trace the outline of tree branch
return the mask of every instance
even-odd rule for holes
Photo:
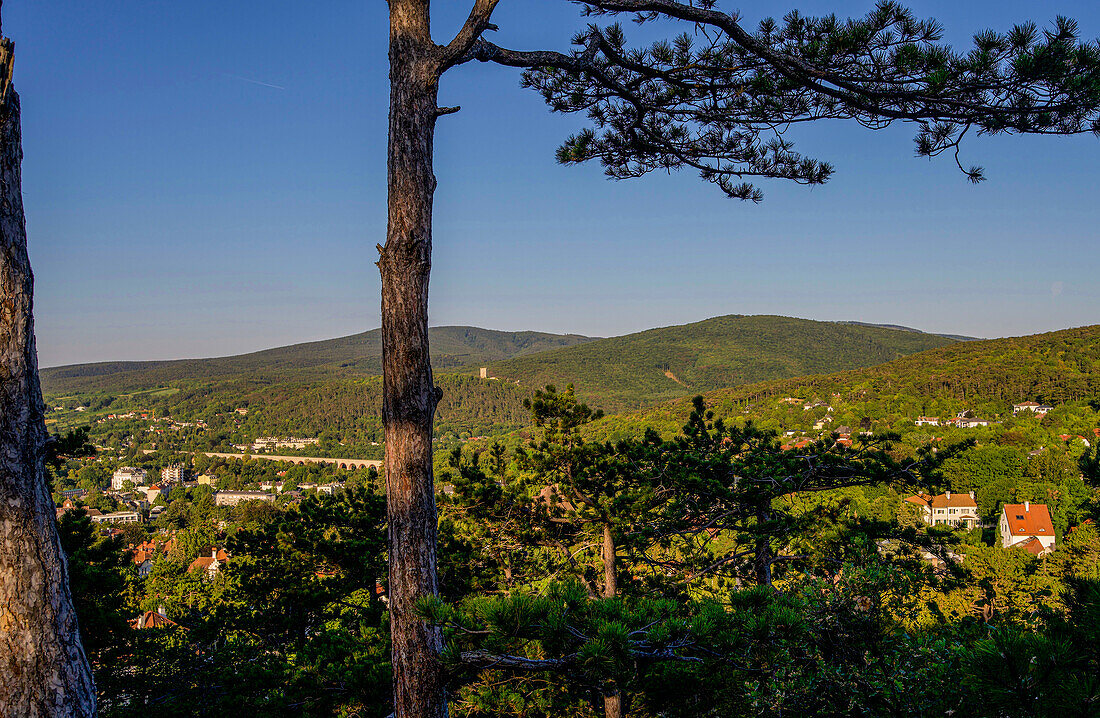
[[[483,33],[489,29],[497,29],[489,22],[499,0],[476,0],[474,5],[465,23],[448,45],[440,48],[440,73],[461,62]]]

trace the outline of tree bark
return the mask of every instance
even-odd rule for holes
[[[604,575],[603,598],[617,598],[617,551],[610,524],[603,524],[603,538],[601,550],[601,558],[603,563]],[[620,718],[624,715],[623,694],[618,685],[612,685],[603,696],[605,718]]]
[[[7,718],[87,718],[96,714],[95,692],[90,666],[82,647],[68,582],[67,566],[57,532],[55,513],[43,462],[47,440],[33,329],[33,277],[29,264],[21,190],[21,165],[22,157],[19,97],[9,87],[6,102],[0,108],[0,716]],[[0,55],[6,79],[11,60],[11,43],[5,40]]]
[[[755,568],[757,576],[757,584],[771,587],[773,583],[772,569],[773,559],[773,553],[769,536],[762,534],[755,538]],[[757,523],[758,527],[770,520],[770,513],[762,506],[757,506]]]
[[[610,525],[606,524],[603,527],[603,538],[601,550],[601,558],[603,565],[604,581],[603,598],[613,598],[617,596],[617,569],[616,565],[617,553]]]
[[[391,0],[390,75],[391,84],[388,157],[388,231],[378,264],[382,280],[383,408],[386,448],[385,468],[389,539],[389,592],[394,680],[394,705],[396,718],[440,718],[448,714],[441,662],[442,632],[416,616],[416,601],[437,593],[436,555],[437,523],[432,466],[432,433],[434,413],[441,393],[434,385],[430,362],[427,329],[428,288],[431,262],[432,203],[436,184],[432,165],[437,103],[438,58],[430,34],[427,0]]]
[[[623,697],[621,692],[616,688],[614,693],[604,695],[604,714],[605,718],[623,718]]]

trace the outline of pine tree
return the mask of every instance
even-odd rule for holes
[[[383,398],[390,535],[390,577],[396,718],[439,718],[447,713],[440,661],[441,634],[416,616],[416,602],[437,593],[436,556],[437,531],[432,469],[431,423],[441,395],[432,378],[427,336],[428,286],[431,265],[434,131],[437,118],[459,110],[437,105],[439,82],[446,72],[473,59],[523,69],[525,84],[540,92],[554,111],[586,113],[594,126],[565,141],[557,157],[566,164],[598,159],[612,178],[636,177],[655,170],[691,169],[732,197],[760,202],[761,192],[744,178],[772,178],[817,185],[831,177],[833,166],[795,152],[784,128],[819,119],[851,120],[873,129],[904,121],[917,125],[916,145],[919,155],[954,154],[967,134],[1072,134],[1100,131],[1100,53],[1094,45],[1079,43],[1073,21],[1059,19],[1049,33],[1026,23],[1005,34],[985,32],[976,36],[973,51],[962,55],[940,42],[942,31],[935,22],[918,20],[896,2],[884,1],[866,17],[845,23],[834,16],[811,18],[793,12],[780,21],[766,20],[754,31],[746,30],[736,14],[717,10],[717,0],[577,0],[583,11],[593,17],[624,14],[640,22],[675,19],[698,31],[640,49],[631,48],[620,25],[591,26],[577,37],[572,52],[510,50],[484,39],[499,0],[475,0],[467,21],[449,42],[437,45],[431,34],[429,0],[390,0],[390,103],[388,159],[388,228],[378,262],[382,280]],[[981,168],[958,166],[972,182],[982,180]]]

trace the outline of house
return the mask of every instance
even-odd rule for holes
[[[256,500],[275,502],[276,495],[261,491],[227,491],[219,491],[215,493],[215,504],[218,506],[234,506],[243,501]]]
[[[164,487],[156,484],[145,488],[144,492],[147,502],[152,503],[164,492]]]
[[[1019,547],[1029,551],[1034,545],[1027,542],[1035,538],[1043,548],[1034,555],[1043,555],[1053,550],[1056,542],[1056,537],[1047,505],[1041,504],[1034,504],[1026,501],[1022,504],[1004,504],[999,524],[1002,548]]]
[[[139,578],[148,576],[152,569],[155,553],[142,550],[138,550],[133,553],[131,558],[136,567]]]
[[[123,490],[125,481],[130,481],[136,486],[140,486],[146,484],[147,473],[144,469],[132,467],[122,467],[116,470],[112,476],[111,485],[112,490],[117,492]]]
[[[195,559],[188,567],[188,572],[196,570],[202,570],[206,572],[208,578],[213,578],[224,564],[228,556],[224,550],[215,547],[211,549],[209,556],[201,556]]]
[[[203,474],[198,476],[196,480],[198,485],[204,485],[213,486],[216,480],[215,476],[207,474]]]
[[[975,428],[981,426],[989,426],[991,422],[984,419],[959,417],[955,424],[960,428]]]
[[[935,496],[923,494],[906,497],[906,501],[920,507],[923,521],[929,525],[946,525],[971,529],[976,527],[979,523],[978,507],[976,501],[974,492],[964,493],[954,493],[949,491],[943,494]]]
[[[149,611],[129,622],[131,627],[136,630],[141,630],[155,628],[181,627],[176,623],[166,617],[164,606],[160,606],[157,611]]]
[[[919,416],[914,423],[918,426],[940,426],[940,421],[938,417]]]
[[[1032,401],[1025,402],[1013,405],[1013,416],[1017,415],[1023,412],[1031,412],[1038,416],[1043,416],[1055,407],[1040,404]]]

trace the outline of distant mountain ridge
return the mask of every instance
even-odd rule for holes
[[[919,415],[945,416],[966,408],[980,416],[1009,413],[1013,404],[1030,399],[1055,406],[1067,402],[1091,401],[1100,412],[1100,324],[1028,336],[960,342],[868,367],[852,370],[760,382],[701,393],[718,417],[742,416],[745,411],[777,406],[786,396],[812,403],[857,403],[863,412],[912,421]],[[652,428],[671,435],[680,429],[692,409],[689,397],[609,418],[593,429],[600,438],[625,438]],[[801,405],[791,410],[801,413]]]
[[[956,342],[951,339],[916,331],[773,316],[728,315],[683,325],[663,327],[606,339],[532,332],[503,332],[472,327],[432,327],[429,332],[433,365],[439,374],[453,370],[470,376],[486,365],[492,375],[529,391],[547,384],[574,384],[582,397],[609,412],[635,409],[703,391],[761,381],[865,367]],[[122,393],[189,382],[244,378],[281,383],[365,378],[382,374],[380,329],[342,338],[291,345],[235,356],[206,359],[86,364],[41,369],[43,390],[52,396],[84,392]]]
[[[982,338],[965,335],[929,332],[902,325],[873,323],[850,320],[847,321],[839,321],[835,323],[847,325],[884,328],[918,333],[923,334],[930,334],[958,341],[980,341]]]
[[[580,345],[489,363],[490,375],[531,388],[572,383],[582,398],[609,412],[629,410],[706,391],[761,381],[868,367],[916,353],[957,343],[954,339],[916,331],[765,315],[728,315],[683,325],[658,328],[618,337],[597,340]]]
[[[381,375],[381,329],[329,340],[302,343],[227,357],[157,361],[107,362],[72,365],[40,369],[40,375],[44,392],[55,395],[73,392],[107,390],[118,391],[148,388],[186,379],[208,379],[241,376],[262,376],[274,379],[310,379],[367,377]],[[438,370],[488,362],[592,341],[592,338],[574,334],[563,335],[531,331],[507,332],[464,326],[430,327],[429,336],[433,366]]]

